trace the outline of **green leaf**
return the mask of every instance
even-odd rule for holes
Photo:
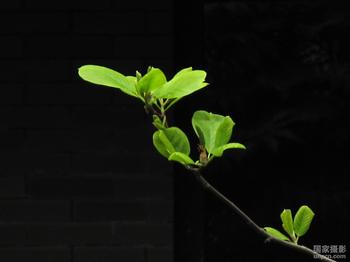
[[[137,82],[142,78],[142,74],[138,71],[136,69],[136,78]]]
[[[131,82],[134,86],[135,84],[135,89],[136,87],[137,81],[137,77],[133,76],[126,76],[126,79],[130,81],[128,82]]]
[[[166,83],[166,78],[164,74],[160,69],[152,67],[148,73],[141,78],[137,84],[137,89],[140,95],[144,97],[144,94],[152,91],[158,88],[164,84]]]
[[[102,66],[92,65],[85,65],[80,67],[78,73],[80,77],[86,81],[96,84],[100,85],[107,86],[119,89],[123,92],[131,96],[138,97],[136,90],[135,81],[136,77],[127,77],[120,73],[111,69]]]
[[[173,161],[179,162],[180,163],[184,165],[194,165],[195,163],[189,156],[183,153],[179,152],[174,152],[169,156],[168,160]]]
[[[282,233],[276,229],[275,229],[271,227],[264,227],[264,229],[267,233],[276,238],[281,240],[290,241],[290,239]]]
[[[276,229],[271,227],[264,227],[265,231],[271,235],[272,236],[281,240],[291,241],[290,240],[286,235],[285,235]]]
[[[293,226],[293,221],[292,214],[290,209],[284,209],[280,216],[282,221],[282,226],[283,228],[288,234],[293,241],[295,241],[295,236]]]
[[[229,143],[222,146],[215,148],[212,152],[213,155],[217,157],[221,157],[224,151],[228,149],[245,149],[247,148],[243,145],[239,143]]]
[[[196,133],[199,138],[201,144],[205,146],[206,150],[210,153],[220,155],[226,148],[221,148],[216,151],[214,150],[227,144],[231,138],[232,130],[234,123],[229,116],[224,116],[216,114],[210,113],[201,110],[195,112],[192,118],[192,125]],[[226,149],[231,148],[230,144]]]
[[[156,128],[162,130],[167,128],[163,125],[163,124],[160,118],[158,117],[160,116],[154,115],[153,116],[153,121],[152,123]]]
[[[169,157],[169,155],[176,151],[172,144],[163,130],[159,130],[158,134],[156,131],[156,139],[153,140],[155,146],[162,155],[167,158]],[[159,144],[154,142],[158,142],[159,140]]]
[[[308,230],[315,214],[314,213],[308,206],[304,205],[300,207],[296,214],[294,218],[294,231],[298,237],[300,237],[304,235]]]
[[[179,152],[189,156],[190,152],[190,145],[187,137],[184,132],[180,129],[176,127],[172,127],[156,131],[153,135],[153,143],[156,148],[160,154],[167,158],[169,158],[170,155],[175,152]]]
[[[186,70],[182,70],[169,81],[162,86],[155,90],[154,89],[153,95],[157,98],[162,98],[171,99],[180,98],[188,95],[208,85],[208,84],[204,82],[206,76],[206,72],[201,70],[196,70],[192,71],[188,69],[184,69]]]
[[[180,76],[185,73],[193,71],[192,67],[187,67],[189,68],[185,68],[177,72],[173,78],[179,77]]]

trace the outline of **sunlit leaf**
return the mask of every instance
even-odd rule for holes
[[[188,72],[193,71],[192,67],[187,67],[189,68],[185,68],[177,72],[173,78],[176,78],[183,74]]]
[[[224,151],[228,149],[245,149],[247,148],[243,145],[239,143],[229,143],[222,146],[215,148],[212,152],[213,155],[217,157],[221,157]]]
[[[229,116],[224,116],[207,112],[202,110],[195,112],[192,118],[192,125],[196,133],[199,138],[201,144],[205,146],[206,150],[210,153],[213,153],[215,149],[223,146],[228,143],[231,137],[233,125],[235,124]],[[225,148],[223,148],[214,153],[221,155]],[[227,149],[231,147],[228,145]]]
[[[290,239],[278,230],[271,227],[264,227],[265,231],[272,236],[278,239],[286,241],[290,241]]]
[[[195,163],[189,156],[183,153],[179,152],[175,152],[171,154],[168,159],[169,160],[178,162],[184,165],[194,165]]]
[[[157,130],[153,135],[153,144],[160,154],[167,158],[168,158],[170,154],[171,154],[176,151],[175,150],[168,138],[164,134],[162,130]]]
[[[308,206],[304,205],[300,207],[296,214],[294,218],[294,231],[296,234],[296,235],[300,237],[304,235],[309,229],[311,223],[315,214],[314,213]]]
[[[142,77],[141,78],[138,82],[137,85],[137,89],[140,95],[144,96],[145,93],[150,92],[160,87],[164,84],[166,83],[166,78],[164,74],[160,69],[156,68],[151,68],[149,72]]]
[[[86,81],[99,85],[101,85],[116,88],[129,95],[136,97],[138,97],[136,90],[135,81],[136,77],[127,77],[120,73],[116,71],[102,66],[92,65],[85,65],[80,67],[78,73],[80,77]]]
[[[153,116],[153,120],[152,124],[158,129],[162,130],[166,128],[163,124],[160,118],[158,117],[160,116],[154,115]]]
[[[159,88],[153,91],[153,95],[157,98],[162,98],[171,99],[180,98],[188,95],[204,87],[209,84],[204,82],[206,76],[206,72],[201,70],[196,70],[192,71],[187,69],[182,72],[176,75],[169,81]]]
[[[288,234],[291,238],[291,239],[295,240],[295,238],[293,226],[293,221],[292,214],[290,209],[284,209],[280,216],[282,221],[282,226],[283,228]]]
[[[153,135],[153,143],[156,148],[160,154],[161,154],[168,159],[170,155],[175,152],[179,152],[189,156],[190,152],[190,145],[187,137],[184,132],[180,129],[176,127],[172,127],[168,128],[156,131]]]

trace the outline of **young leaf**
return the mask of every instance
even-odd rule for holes
[[[304,205],[300,207],[296,214],[294,218],[294,231],[298,237],[300,237],[304,235],[308,230],[313,219],[314,215],[314,213],[308,206]]]
[[[172,127],[156,131],[153,135],[153,143],[156,148],[160,154],[167,158],[169,158],[170,155],[175,152],[179,152],[189,156],[190,152],[190,145],[187,137],[184,132],[180,129],[176,127]]]
[[[282,221],[282,226],[283,228],[288,234],[293,241],[294,243],[295,239],[295,236],[293,226],[293,221],[292,214],[290,209],[284,209],[280,216]]]
[[[163,124],[160,118],[158,117],[160,116],[154,115],[153,116],[153,121],[152,123],[156,128],[162,130],[167,128],[163,125]]]
[[[290,239],[282,233],[276,229],[275,229],[271,227],[264,227],[264,229],[267,233],[276,238],[282,240],[286,241],[290,241]]]
[[[228,143],[230,141],[232,133],[232,130],[235,124],[232,119],[228,116],[225,116],[222,121],[222,122],[218,127],[216,132],[215,143],[214,141],[215,148]]]
[[[136,69],[136,78],[137,82],[142,78],[142,74],[138,71]]]
[[[215,153],[219,155],[225,150],[225,148],[219,149],[215,151],[216,148],[223,146],[228,143],[231,137],[233,125],[235,124],[229,116],[224,116],[207,112],[202,110],[195,112],[192,118],[192,125],[198,137],[199,137],[200,143],[204,145],[208,153]],[[230,148],[230,146],[227,147]]]
[[[119,89],[123,92],[131,96],[138,97],[135,84],[134,78],[127,77],[120,73],[111,69],[105,67],[94,65],[87,65],[80,67],[78,73],[80,77],[86,81],[99,85],[107,86]]]
[[[153,143],[156,148],[160,154],[167,158],[168,158],[170,154],[171,154],[176,151],[175,150],[172,144],[164,133],[163,130],[157,130],[153,135]]]
[[[158,88],[164,84],[166,83],[166,78],[164,74],[160,69],[156,68],[151,68],[149,72],[140,79],[137,84],[137,89],[140,95],[144,97],[144,94],[152,91]]]
[[[206,71],[199,70],[189,71],[186,70],[174,76],[171,80],[155,90],[154,89],[153,95],[157,98],[161,98],[174,99],[183,97],[188,95],[208,85],[208,84],[204,82],[206,75]]]
[[[177,72],[173,78],[179,77],[181,74],[193,71],[192,67],[187,67],[189,68],[185,68]]]
[[[213,155],[217,157],[221,157],[224,151],[228,149],[245,149],[247,148],[243,145],[239,143],[229,143],[222,146],[215,148],[212,152]]]
[[[173,161],[179,162],[180,163],[184,165],[194,165],[195,163],[189,156],[180,152],[174,152],[169,156],[168,160]]]

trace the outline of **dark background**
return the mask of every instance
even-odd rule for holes
[[[190,33],[183,33],[183,39],[191,43],[191,51],[178,50],[179,58],[207,69],[210,86],[178,104],[175,116],[181,125],[186,129],[194,110],[203,109],[231,116],[236,123],[232,139],[244,143],[248,149],[244,152],[232,151],[219,160],[214,161],[204,173],[208,180],[237,204],[261,226],[271,226],[282,229],[279,215],[284,208],[290,208],[294,213],[303,204],[309,205],[316,214],[309,233],[300,239],[300,243],[313,248],[313,245],[349,245],[348,226],[350,215],[348,204],[350,196],[348,178],[349,171],[347,151],[349,143],[349,127],[348,122],[350,81],[349,20],[350,6],[345,2],[315,1],[220,1],[205,1],[203,12],[191,12],[187,17],[191,22]],[[194,181],[188,182],[183,170],[179,169],[177,178],[177,191],[185,195],[182,204],[191,202],[185,197],[192,196],[193,204],[180,215],[187,215],[184,224],[186,239],[182,244],[184,252],[175,253],[185,261],[219,261],[254,261],[258,260],[275,261],[313,261],[315,260],[276,246],[267,247],[235,214],[211,195],[199,193]],[[194,246],[200,251],[190,253],[184,246]],[[175,243],[182,245],[179,238]],[[187,191],[182,186],[187,183]],[[176,217],[177,224],[181,217]]]
[[[245,152],[231,151],[213,162],[204,173],[209,181],[234,201],[260,225],[280,228],[279,214],[285,207],[295,211],[300,205],[307,204],[317,213],[309,233],[300,242],[306,245],[349,245],[349,185],[346,178],[349,172],[346,150],[349,143],[347,117],[349,93],[349,8],[345,2],[315,1],[232,1],[228,2],[180,1],[39,1],[12,0],[0,4],[0,231],[0,261],[67,261],[71,262],[114,261],[249,261],[261,259],[272,261],[312,261],[304,256],[273,245],[268,246],[222,204],[201,190],[189,173],[176,165],[174,181],[169,164],[153,150],[151,140],[152,130],[140,104],[114,90],[90,85],[77,78],[77,68],[84,64],[98,64],[112,67],[126,74],[134,74],[135,69],[145,70],[150,65],[162,68],[168,76],[181,68],[189,66],[207,70],[210,86],[177,104],[173,117],[174,123],[182,128],[196,141],[190,126],[190,119],[195,110],[202,109],[231,116],[236,123],[233,140],[244,143],[249,148]],[[196,158],[195,141],[192,152]]]
[[[0,223],[0,261],[6,262],[27,261],[44,262],[173,261],[172,226],[173,195],[170,165],[154,151],[151,140],[153,129],[143,111],[143,106],[135,100],[128,98],[116,90],[91,85],[78,78],[77,67],[86,64],[97,64],[111,67],[126,74],[135,74],[136,68],[144,72],[149,64],[160,66],[167,74],[172,72],[173,38],[172,5],[170,1],[113,1],[107,0],[91,1],[87,0],[31,1],[12,0],[0,2]]]

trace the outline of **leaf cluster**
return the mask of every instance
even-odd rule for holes
[[[202,70],[193,70],[191,66],[178,72],[173,78],[168,81],[164,73],[159,68],[149,67],[146,74],[143,75],[137,70],[135,76],[126,76],[112,69],[97,65],[85,65],[80,67],[78,73],[81,78],[87,81],[96,84],[116,88],[128,95],[132,96],[139,99],[144,102],[147,108],[155,106],[164,112],[166,111],[180,99],[197,91],[208,85],[204,80],[206,76],[206,72]]]
[[[166,116],[166,111],[178,101],[182,98],[195,92],[203,88],[209,84],[205,82],[206,72],[202,70],[193,70],[192,67],[185,68],[176,73],[173,78],[168,81],[165,75],[159,68],[149,67],[146,74],[143,75],[137,70],[135,76],[126,76],[112,69],[96,65],[86,65],[79,68],[79,76],[86,81],[96,84],[111,87],[118,89],[126,94],[139,99],[144,103],[146,112],[151,112],[153,116],[153,124],[157,129],[153,135],[153,143],[158,152],[169,160],[177,162],[188,168],[200,168],[205,166],[215,157],[221,157],[226,149],[245,149],[245,146],[239,143],[230,142],[234,121],[228,116],[224,116],[207,112],[203,110],[196,111],[193,115],[192,120],[192,126],[199,140],[199,159],[195,161],[190,157],[190,144],[186,134],[179,127],[168,127]]]
[[[290,209],[284,209],[280,215],[282,223],[282,227],[288,235],[287,236],[276,229],[271,227],[264,227],[265,231],[271,235],[281,240],[289,241],[297,244],[300,237],[306,234],[310,226],[314,216],[314,212],[308,206],[304,205],[299,208],[299,209],[295,215],[293,220],[292,213]]]

